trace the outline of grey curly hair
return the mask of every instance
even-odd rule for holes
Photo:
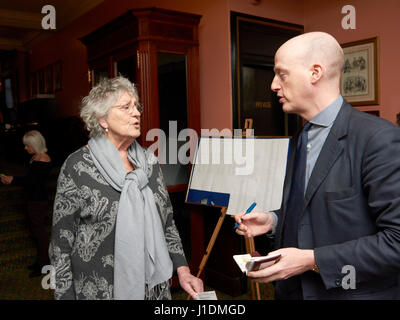
[[[139,100],[138,93],[135,85],[126,78],[121,76],[119,76],[111,79],[107,78],[102,79],[97,85],[92,88],[87,96],[82,99],[80,115],[84,122],[91,138],[99,135],[104,134],[104,128],[99,124],[99,120],[107,116],[110,109],[118,98],[122,92],[126,92],[130,94],[135,98],[138,103]]]

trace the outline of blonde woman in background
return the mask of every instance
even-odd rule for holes
[[[32,271],[29,276],[34,277],[41,276],[41,270],[43,266],[49,264],[48,250],[49,244],[49,236],[45,226],[45,217],[48,210],[48,194],[46,185],[46,181],[51,169],[51,159],[47,153],[46,141],[40,132],[35,129],[26,133],[23,137],[23,142],[25,149],[32,157],[27,167],[25,176],[2,176],[0,181],[4,184],[24,187],[24,197],[27,203],[27,210],[28,222],[30,230],[34,239],[37,250],[37,258],[34,264],[27,267]]]

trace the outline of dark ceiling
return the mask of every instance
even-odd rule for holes
[[[12,0],[0,0],[0,50],[10,50],[29,51],[32,46],[46,37],[50,34],[58,31],[72,22],[80,16],[84,14],[98,5],[105,0]],[[42,29],[42,20],[46,13],[42,14],[42,7],[48,4],[54,5],[56,12],[56,30],[46,30]]]

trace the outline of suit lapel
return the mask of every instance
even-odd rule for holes
[[[315,165],[307,187],[303,209],[306,207],[319,186],[328,174],[332,166],[344,149],[338,141],[337,138],[330,134],[328,137]]]
[[[331,168],[343,151],[343,147],[340,141],[343,138],[347,135],[348,126],[350,115],[352,108],[346,101],[344,101],[336,119],[325,142],[315,165],[309,181],[305,195],[305,199],[302,214],[304,213],[304,210],[308,205],[316,191],[329,172]]]

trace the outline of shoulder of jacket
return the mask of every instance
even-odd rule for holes
[[[353,108],[351,115],[349,130],[353,132],[360,132],[368,136],[372,136],[376,134],[380,131],[385,130],[398,129],[394,124],[387,120],[367,113]]]
[[[83,146],[69,155],[64,162],[62,166],[62,168],[71,167],[76,163],[81,160],[83,159],[84,154],[88,154],[90,157],[90,153],[87,147],[88,146]]]

